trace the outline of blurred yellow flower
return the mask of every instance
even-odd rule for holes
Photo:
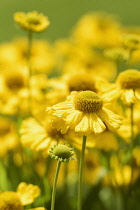
[[[5,117],[0,117],[0,146],[1,144],[0,149],[0,157],[3,158],[1,157],[6,157],[6,155],[9,151],[13,151],[17,148],[18,148],[19,145],[18,138],[17,128],[15,122],[14,122],[11,120]]]
[[[40,194],[40,190],[38,186],[30,184],[28,186],[25,182],[21,182],[18,186],[17,191],[15,192],[12,191],[8,191],[0,193],[0,210],[24,210],[24,206],[30,204],[34,202],[35,198],[39,196]],[[35,208],[34,210],[45,210],[45,208],[41,207],[37,207],[39,208]]]
[[[51,107],[48,107],[47,110],[53,118],[52,121],[53,125],[56,129],[62,131],[60,132],[65,133],[69,130],[67,129],[72,129],[77,133],[84,135],[90,135],[88,134],[93,133],[97,134],[103,132],[106,128],[106,126],[109,130],[114,131],[118,128],[120,127],[121,123],[121,117],[120,117],[107,108],[103,101],[95,92],[89,91],[82,91],[78,92],[74,91],[70,94],[65,102],[59,103]]]
[[[97,148],[101,150],[103,150],[107,152],[112,150],[115,151],[119,149],[119,145],[116,137],[114,133],[115,132],[112,132],[107,129],[106,130],[98,135],[92,135],[92,134],[88,136],[88,139],[93,141],[95,148]]]
[[[102,96],[104,100],[109,102],[116,99],[120,98],[123,102],[125,104],[129,105],[138,101],[139,99],[140,101],[140,71],[133,69],[129,69],[120,73],[118,76],[115,84],[108,84],[104,90],[104,94],[102,94]]]
[[[22,123],[20,131],[21,135],[21,142],[25,147],[29,147],[34,151],[42,151],[45,156],[48,156],[49,152],[49,148],[53,145],[58,142],[62,142],[65,140],[65,136],[58,131],[54,128],[52,126],[50,123],[50,119],[47,119],[46,122],[41,124],[40,122],[33,118],[26,118]]]
[[[36,32],[40,32],[45,30],[50,24],[50,23],[47,17],[42,14],[37,12],[38,11],[34,11],[26,13],[22,12],[18,12],[14,14],[14,18],[15,22],[17,22],[23,29]]]
[[[130,50],[131,52],[131,50],[135,50],[139,48],[140,48],[140,35],[136,34],[124,34],[122,37],[122,43],[123,47]]]
[[[40,194],[40,188],[38,186],[30,184],[27,185],[25,182],[21,182],[18,186],[17,191],[17,193],[20,198],[21,202],[23,206],[26,205],[33,203],[36,197],[38,197]]]
[[[84,15],[78,22],[74,30],[73,35],[79,42],[82,42],[98,48],[103,48],[107,47],[116,46],[118,45],[120,41],[121,29],[119,22],[116,21],[113,16],[101,13],[91,13]]]

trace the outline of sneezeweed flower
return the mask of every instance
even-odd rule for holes
[[[17,131],[17,127],[15,123],[11,120],[5,117],[0,117],[0,146],[1,144],[0,151],[0,156],[1,158],[5,158],[8,153],[8,152],[13,151],[19,147],[18,136]]]
[[[15,69],[9,67],[9,68],[2,72],[2,76],[3,88],[5,88],[5,91],[8,91],[12,93],[12,94],[16,94],[23,89],[27,87],[27,81],[28,73],[26,68],[21,67],[17,67],[17,69],[13,68]]]
[[[135,50],[139,48],[140,48],[140,36],[136,34],[126,34],[122,36],[122,43],[123,47],[131,51]]]
[[[98,85],[98,79],[95,79],[95,75],[94,74],[83,71],[80,71],[76,73],[68,73],[64,74],[60,77],[53,78],[49,80],[48,80],[47,84],[48,86],[48,90],[46,94],[47,102],[48,105],[53,105],[62,101],[66,100],[67,95],[69,95],[71,91],[83,91],[88,90],[93,91],[97,93],[100,88],[100,85]]]
[[[124,104],[129,105],[135,103],[140,100],[140,71],[139,71],[135,69],[129,69],[120,73],[118,76],[115,84],[111,84],[106,87],[106,89],[102,95],[102,96],[104,99],[104,100],[109,102],[115,100],[119,98],[123,101]]]
[[[104,50],[104,56],[111,60],[118,62],[123,61],[127,61],[129,57],[129,55],[128,51],[127,51],[122,48],[111,48]]]
[[[103,101],[95,92],[91,91],[82,91],[76,92],[73,91],[67,99],[66,101],[55,105],[50,108],[46,108],[49,113],[55,117],[52,121],[55,128],[59,130],[63,133],[65,133],[70,129],[74,130],[75,132],[83,135],[83,140],[81,156],[80,161],[79,175],[78,196],[78,210],[81,210],[82,202],[82,175],[83,167],[84,155],[86,144],[86,136],[92,133],[98,134],[102,132],[106,129],[106,127],[110,130],[114,131],[115,130],[121,125],[121,118],[110,110],[106,108],[105,109],[105,105]]]
[[[17,22],[23,29],[35,32],[41,32],[45,30],[50,24],[50,23],[47,17],[42,14],[37,12],[38,11],[34,11],[26,13],[22,12],[18,12],[14,14],[14,18],[15,22]]]
[[[74,30],[73,35],[79,41],[77,42],[82,42],[95,47],[99,48],[103,48],[107,47],[116,46],[118,45],[120,41],[119,40],[121,32],[121,28],[119,22],[117,22],[113,16],[101,13],[91,13],[84,15],[78,22]]]
[[[46,119],[46,121],[41,124],[40,121],[39,121],[34,118],[30,118],[32,117],[25,119],[22,123],[20,131],[21,137],[21,142],[24,147],[30,147],[31,149],[32,150],[36,152],[41,151],[45,157],[48,156],[49,152],[49,148],[55,143],[59,142],[63,142],[66,141],[66,137],[59,131],[58,132],[55,128],[54,129],[50,123],[50,119]]]
[[[24,210],[24,206],[25,206],[34,202],[35,198],[39,196],[40,194],[40,190],[38,186],[30,184],[29,185],[25,184],[27,183],[21,182],[18,187],[16,192],[10,191],[8,191],[0,193],[0,210]],[[34,210],[45,210],[45,208],[41,207],[37,207],[39,208],[34,208]]]
[[[51,107],[47,108],[47,111],[54,117],[52,120],[53,126],[55,127],[63,133],[67,133],[68,129],[72,129],[77,133],[84,135],[88,135],[92,133],[98,134],[102,132],[107,128],[112,131],[114,131],[121,126],[121,118],[106,107],[107,105],[95,92],[91,91],[81,91],[79,92],[73,91],[70,95],[65,102],[59,103]]]

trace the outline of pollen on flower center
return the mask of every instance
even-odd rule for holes
[[[74,99],[74,103],[75,109],[85,112],[95,112],[101,109],[103,105],[103,101],[102,100],[95,92],[89,91],[82,91],[78,93],[77,94]]]
[[[23,206],[16,192],[12,192],[6,191],[8,192],[4,192],[0,194],[0,210],[23,210]]]
[[[117,81],[120,85],[122,88],[127,89],[133,89],[140,88],[140,72],[137,70],[133,69],[129,69],[125,71],[121,73],[120,73],[117,79]]]

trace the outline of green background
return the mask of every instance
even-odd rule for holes
[[[24,36],[26,33],[17,27],[13,20],[13,14],[18,11],[22,11],[27,12],[34,10],[36,10],[48,16],[50,20],[51,24],[48,30],[36,36],[44,39],[48,39],[49,41],[53,41],[59,38],[68,37],[69,34],[72,28],[76,23],[79,18],[84,14],[88,12],[97,11],[104,11],[118,16],[120,20],[123,25],[134,25],[139,26],[140,17],[139,13],[140,9],[140,0],[115,0],[117,1],[109,0],[52,0],[0,0],[0,23],[1,27],[0,38],[0,42],[8,41],[18,36]]]

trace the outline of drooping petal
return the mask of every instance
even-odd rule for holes
[[[75,128],[75,132],[82,133],[86,133],[84,134],[89,133],[90,133],[90,129],[89,124],[88,116],[85,115],[81,120],[79,124],[78,122],[78,124]]]
[[[106,125],[110,131],[116,131],[116,129],[118,129],[122,123],[121,118],[121,117],[116,114],[115,114],[110,110],[107,109],[103,107],[99,112],[98,110],[98,115],[101,119]]]
[[[124,90],[121,96],[121,100],[126,104],[130,105],[131,103],[135,103],[136,101],[135,93],[134,93],[133,89],[128,89]]]
[[[102,120],[100,119],[96,113],[91,113],[90,116],[90,126],[91,132],[95,133],[96,134],[100,133],[104,131],[106,127]]]

